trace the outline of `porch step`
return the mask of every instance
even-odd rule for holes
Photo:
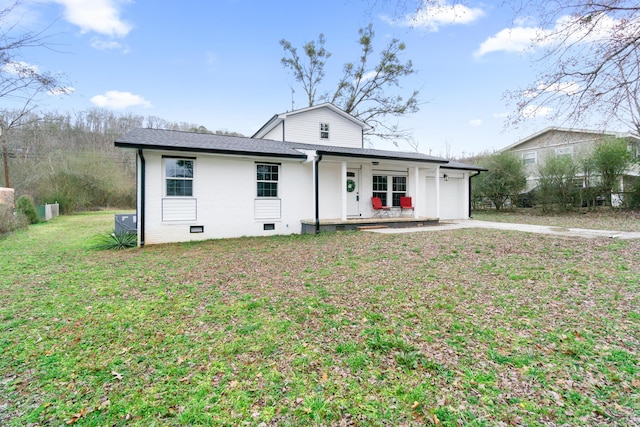
[[[377,229],[381,229],[388,228],[388,226],[384,225],[370,225],[366,226],[359,226],[358,225],[357,230],[366,230]]]

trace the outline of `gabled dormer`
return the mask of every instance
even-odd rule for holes
[[[372,130],[372,127],[350,115],[337,107],[329,103],[319,105],[275,115],[251,137],[258,138],[301,143],[341,147],[358,148],[364,148],[364,134]]]

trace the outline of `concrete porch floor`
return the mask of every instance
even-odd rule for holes
[[[375,217],[373,218],[350,218],[345,221],[338,219],[326,219],[320,220],[319,231],[332,232],[354,230],[373,229],[396,228],[411,228],[438,225],[439,221],[437,218],[430,218],[422,217],[418,218],[400,217],[383,217],[381,218]],[[302,228],[302,234],[314,234],[316,231],[316,223],[314,219],[301,220]]]

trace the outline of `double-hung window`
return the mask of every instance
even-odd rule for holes
[[[165,158],[166,197],[193,197],[193,192],[194,166],[195,161],[190,159],[170,158]]]
[[[556,156],[560,157],[561,156],[565,156],[572,157],[573,155],[573,147],[571,146],[566,146],[564,147],[559,147],[555,149]]]
[[[395,176],[391,178],[393,183],[392,188],[392,206],[400,206],[400,197],[404,197],[406,194],[407,186],[407,182],[406,184],[407,178],[404,176]]]
[[[257,176],[257,198],[278,198],[279,164],[256,164]]]
[[[387,191],[388,187],[387,182],[387,176],[381,175],[373,175],[373,197],[377,197],[380,198],[383,206],[387,206]]]
[[[400,197],[406,196],[407,188],[407,176],[377,175],[373,175],[373,197],[380,197],[383,206],[393,206],[397,207],[400,206]],[[392,203],[389,205],[389,201]]]
[[[525,153],[522,153],[522,161],[524,165],[536,164],[537,162],[537,156],[536,152],[529,152]]]
[[[320,123],[320,139],[328,140],[329,138],[329,124],[327,123]]]

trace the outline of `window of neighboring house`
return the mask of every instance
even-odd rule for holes
[[[400,197],[406,196],[406,187],[407,189],[406,180],[406,176],[394,176],[392,179],[393,184],[392,187],[392,206],[400,206]]]
[[[381,200],[383,206],[387,206],[387,176],[377,175],[373,175],[373,197],[379,197]]]
[[[165,158],[166,197],[191,197],[193,196],[194,160],[175,158]]]
[[[555,150],[556,156],[567,156],[572,157],[573,153],[573,148],[572,146],[568,146],[566,147],[557,147]]]
[[[537,157],[536,152],[530,152],[526,153],[522,153],[522,161],[524,165],[536,164],[537,162]]]
[[[274,198],[278,197],[279,164],[257,164],[256,166],[257,176],[257,197],[261,198],[266,197]]]
[[[327,123],[320,123],[320,139],[329,139],[329,124]]]

